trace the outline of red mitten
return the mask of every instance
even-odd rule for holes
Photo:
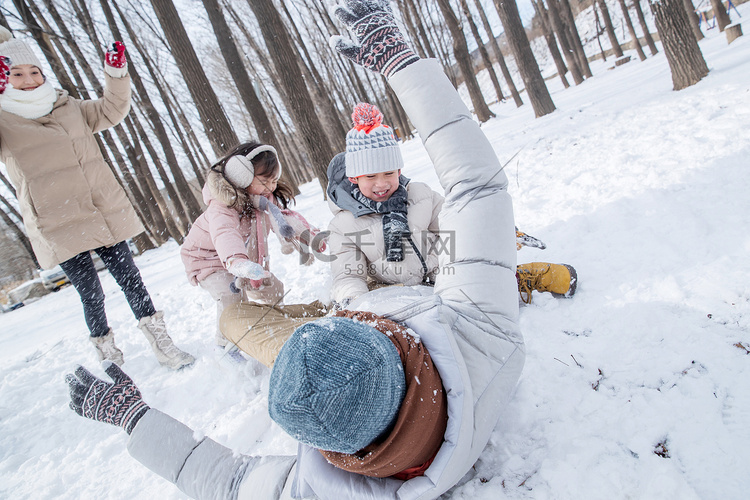
[[[9,79],[10,72],[10,68],[12,65],[11,59],[5,56],[0,56],[0,94],[4,93]]]
[[[121,68],[125,67],[127,63],[127,59],[125,55],[125,48],[124,44],[120,41],[115,41],[107,51],[105,55],[105,62],[106,64],[115,68]]]

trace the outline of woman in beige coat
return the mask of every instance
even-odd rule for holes
[[[123,364],[123,353],[116,346],[104,309],[104,293],[90,254],[91,250],[97,252],[123,291],[134,314],[161,364],[176,369],[194,362],[194,358],[178,349],[167,334],[162,311],[156,311],[125,241],[144,230],[125,193],[100,153],[94,134],[118,124],[130,110],[130,81],[122,43],[117,41],[106,55],[104,96],[93,101],[71,98],[66,91],[54,89],[44,76],[39,60],[27,44],[14,38],[9,31],[0,26],[0,157],[14,186],[28,236],[40,265],[45,269],[60,265],[80,295],[91,340],[100,358]]]

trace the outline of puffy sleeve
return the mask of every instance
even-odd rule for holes
[[[515,276],[516,260],[514,220],[511,197],[507,191],[508,181],[493,147],[435,60],[423,59],[392,75],[389,82],[417,130],[432,161],[446,195],[439,217],[441,235],[453,237],[452,252],[440,254],[440,268],[453,271],[441,273],[436,280],[435,291],[444,302],[449,302],[458,308],[467,307],[486,316],[486,320],[509,337],[521,340],[518,319],[517,283]]]
[[[334,257],[331,262],[332,279],[331,296],[332,300],[340,303],[346,299],[353,299],[367,292],[367,260],[362,250],[350,236],[345,233],[337,223],[337,218],[333,219],[328,228],[330,232],[328,243],[330,255]]]
[[[193,430],[169,416],[152,408],[139,421],[130,436],[127,448],[132,457],[154,472],[174,484],[189,497],[201,500],[233,500],[239,498],[251,498],[275,500],[280,498],[297,458],[290,456],[255,457],[240,455],[208,438],[196,438]]]
[[[85,120],[94,133],[104,130],[120,123],[129,113],[131,96],[130,75],[126,75],[120,78],[114,78],[105,72],[105,84],[104,93],[102,97],[98,99],[87,99],[81,101],[80,106]]]
[[[248,257],[246,244],[240,231],[240,217],[239,212],[233,208],[224,205],[217,201],[211,201],[205,213],[210,238],[222,263],[226,263],[227,258],[237,255]]]

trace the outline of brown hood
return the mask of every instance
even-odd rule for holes
[[[321,451],[325,458],[337,468],[372,477],[389,477],[406,470],[419,467],[432,460],[443,442],[447,421],[447,401],[441,379],[425,346],[403,325],[368,312],[343,310],[334,314],[363,322],[373,327],[388,337],[396,347],[403,362],[407,389],[396,423],[387,436],[354,454]]]

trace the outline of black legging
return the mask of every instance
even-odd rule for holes
[[[79,294],[83,305],[85,319],[92,338],[106,335],[109,329],[104,306],[105,295],[90,253],[87,250],[60,264],[62,268]],[[156,311],[126,242],[122,242],[110,247],[102,247],[93,249],[100,257],[124,293],[132,311],[137,319],[153,315]]]

